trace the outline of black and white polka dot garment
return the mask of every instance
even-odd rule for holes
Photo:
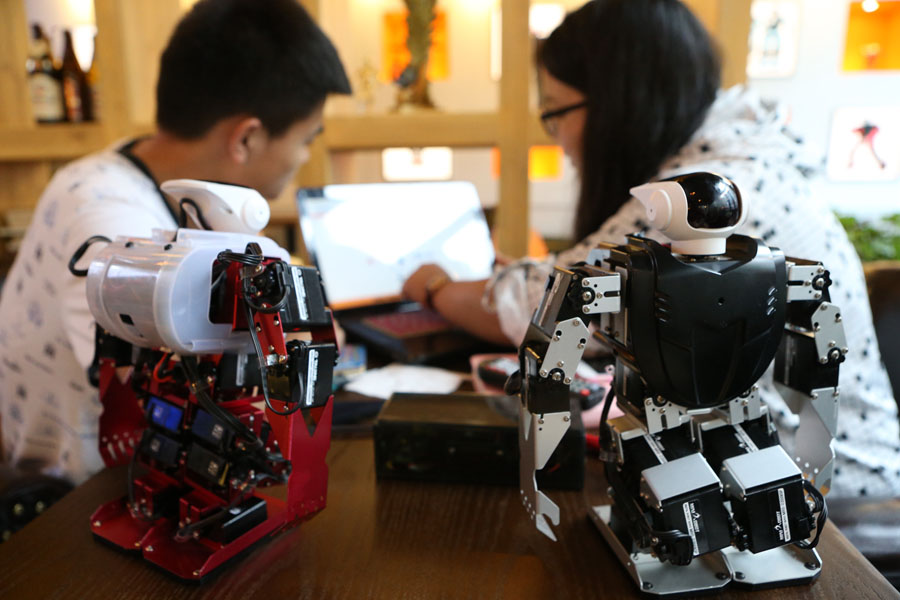
[[[832,276],[831,300],[840,308],[850,351],[840,373],[840,399],[833,494],[842,496],[863,495],[900,495],[900,429],[896,406],[876,341],[861,264],[844,231],[830,209],[814,198],[810,190],[810,179],[814,177],[822,161],[784,127],[786,110],[761,102],[756,95],[740,86],[721,92],[706,121],[687,145],[661,168],[659,179],[700,170],[719,173],[735,181],[749,206],[749,217],[740,232],[764,239],[768,245],[782,249],[787,256],[822,261]],[[492,296],[504,331],[513,339],[522,339],[530,316],[542,297],[552,260],[528,269],[527,278],[523,269],[507,268],[495,283]],[[644,207],[635,199],[629,201],[595,233],[554,259],[557,265],[568,265],[586,258],[590,250],[600,241],[621,243],[625,235],[641,229],[637,226],[646,216]],[[772,412],[782,440],[790,452],[799,422],[773,387],[770,369],[760,382],[761,394]],[[647,236],[662,240],[660,234],[649,231]]]
[[[0,413],[2,417],[4,456],[12,465],[25,460],[42,462],[47,472],[79,483],[102,467],[98,443],[99,416],[102,410],[96,389],[89,385],[85,371],[94,354],[94,323],[87,304],[84,279],[72,277],[66,266],[74,251],[91,235],[148,237],[154,228],[173,230],[176,226],[152,181],[112,147],[66,165],[56,173],[42,195],[0,296]]]

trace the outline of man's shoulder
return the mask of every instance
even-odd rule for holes
[[[155,184],[145,174],[118,152],[117,147],[113,146],[85,156],[66,165],[56,172],[44,192],[45,196],[64,195],[68,198],[86,201],[107,197],[138,198],[145,195],[157,196]]]

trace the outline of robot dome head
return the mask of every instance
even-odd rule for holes
[[[725,240],[746,218],[747,208],[736,185],[726,177],[712,173],[700,172],[678,176],[632,188],[631,193],[645,206],[651,226],[667,236],[672,242],[672,251],[679,254],[694,255],[714,255],[725,253]]]

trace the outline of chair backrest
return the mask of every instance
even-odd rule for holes
[[[895,399],[900,405],[900,261],[879,261],[865,264],[865,270],[871,308],[880,351],[890,379]]]

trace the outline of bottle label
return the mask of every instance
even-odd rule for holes
[[[63,120],[65,115],[64,110],[61,85],[59,81],[47,73],[38,72],[32,74],[29,78],[29,85],[34,115],[37,121],[44,122],[55,122]]]
[[[84,120],[81,98],[81,85],[77,78],[68,74],[64,74],[63,79],[63,90],[65,101],[65,111],[67,120],[71,122],[80,122]]]

